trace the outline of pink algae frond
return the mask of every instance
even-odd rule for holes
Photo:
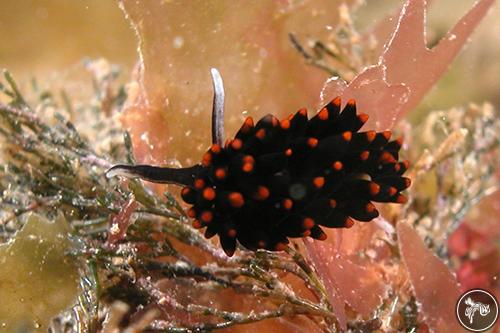
[[[436,46],[430,49],[426,46],[426,0],[409,0],[402,8],[398,22],[392,35],[381,55],[378,64],[367,68],[356,77],[348,84],[340,80],[332,80],[326,83],[322,96],[325,100],[341,94],[344,101],[354,97],[362,109],[367,110],[371,117],[365,128],[380,130],[391,129],[395,124],[399,120],[416,106],[424,96],[441,77],[462,48],[494,2],[494,0],[479,0],[470,11],[450,30],[444,36]]]
[[[455,277],[450,271],[444,262],[434,255],[426,246],[414,228],[407,224],[400,222],[397,226],[397,230],[401,255],[416,297],[420,304],[427,324],[436,332],[459,332],[464,331],[459,325],[455,317],[455,305],[460,296],[460,289]]]

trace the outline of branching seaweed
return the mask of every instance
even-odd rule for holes
[[[448,237],[459,225],[463,220],[467,212],[484,197],[495,192],[499,189],[499,184],[494,175],[496,165],[498,165],[500,140],[497,134],[500,129],[500,122],[495,114],[495,110],[491,104],[480,105],[472,105],[462,108],[455,108],[445,111],[437,111],[430,114],[421,125],[413,130],[411,135],[414,139],[413,146],[411,153],[416,161],[412,176],[420,186],[413,188],[413,201],[409,210],[408,218],[414,223],[426,241],[427,245],[443,258],[447,258],[446,241]]]

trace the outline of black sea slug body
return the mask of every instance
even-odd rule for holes
[[[408,161],[399,162],[399,152],[402,143],[401,139],[390,141],[391,132],[359,131],[368,118],[367,114],[357,114],[355,101],[350,99],[341,111],[341,98],[337,98],[321,109],[313,118],[308,119],[307,111],[302,109],[282,121],[271,115],[267,115],[254,124],[252,118],[247,118],[234,138],[223,145],[215,142],[203,156],[201,164],[186,169],[174,169],[145,166],[116,166],[109,171],[113,174],[141,177],[155,182],[171,182],[185,185],[180,193],[184,201],[191,205],[187,213],[193,220],[193,227],[198,229],[205,228],[205,236],[209,238],[218,235],[223,249],[228,256],[233,256],[237,242],[249,250],[265,249],[273,251],[284,250],[289,238],[309,236],[322,241],[327,238],[321,227],[334,228],[347,228],[353,225],[353,220],[370,221],[380,215],[372,202],[405,203],[407,199],[400,192],[410,186],[410,179],[401,176],[408,168]]]

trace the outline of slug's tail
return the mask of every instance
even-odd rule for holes
[[[128,178],[140,178],[152,182],[157,183],[176,184],[186,186],[191,186],[201,167],[200,165],[184,168],[172,168],[158,167],[146,165],[115,165],[106,171],[106,176],[109,178],[117,176]]]

